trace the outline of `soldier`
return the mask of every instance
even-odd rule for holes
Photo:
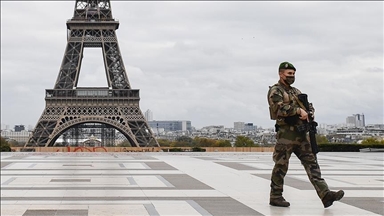
[[[276,136],[277,142],[274,149],[273,155],[273,159],[275,163],[272,173],[271,178],[270,205],[274,206],[287,207],[291,205],[282,197],[284,178],[288,170],[289,158],[293,152],[300,160],[305,169],[310,181],[314,187],[325,208],[331,206],[333,202],[341,199],[345,193],[341,190],[336,192],[330,191],[325,181],[321,176],[320,168],[316,159],[316,155],[312,153],[311,147],[307,137],[307,131],[302,131],[299,126],[308,120],[308,113],[299,105],[297,95],[301,93],[297,88],[291,86],[294,82],[296,69],[290,62],[282,62],[279,66],[279,79],[278,83],[270,87],[268,93],[268,100],[271,118],[272,120],[276,120],[275,128],[277,133]],[[311,105],[312,113],[315,111]]]

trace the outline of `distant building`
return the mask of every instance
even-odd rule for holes
[[[354,117],[355,115],[356,123],[356,127],[361,128],[365,127],[365,119],[364,114],[355,114]]]
[[[346,126],[350,128],[352,127],[356,127],[356,121],[354,116],[348,116],[346,119]]]
[[[242,132],[244,129],[245,123],[243,122],[234,122],[234,130],[238,132]]]
[[[373,136],[381,136],[382,139],[384,139],[384,124],[370,124],[365,127],[365,132],[372,135]]]
[[[158,130],[161,130],[166,132],[171,131],[192,131],[191,122],[192,121],[185,121],[179,120],[181,121],[148,121],[149,127],[151,127],[153,132],[157,133]]]
[[[153,115],[152,111],[148,109],[145,113],[145,119],[148,121],[153,121]]]
[[[245,132],[256,131],[257,127],[256,125],[253,125],[253,123],[236,122],[234,122],[234,123],[234,130],[238,132]]]
[[[215,133],[224,132],[225,130],[224,126],[222,125],[212,125],[210,126],[206,126],[201,129],[202,132],[209,133]]]
[[[384,124],[370,124],[369,126],[368,124],[366,128],[373,128],[380,129],[384,129]]]
[[[28,141],[29,137],[30,136],[32,132],[24,131],[26,130],[16,132],[16,131],[3,130],[2,132],[1,130],[1,137],[6,138],[4,139],[14,140],[21,143],[26,143]]]
[[[256,125],[253,125],[253,123],[246,123],[244,126],[244,131],[251,132],[252,131],[256,131],[257,127]]]
[[[10,125],[3,124],[1,126],[1,130],[9,130],[12,129],[8,126]]]
[[[27,130],[29,131],[33,131],[34,127],[35,126],[29,125],[28,124]]]
[[[16,132],[20,132],[25,130],[25,126],[23,125],[15,125],[14,130]]]
[[[353,114],[352,116],[348,116],[346,119],[346,126],[350,128],[352,127],[352,128],[356,127],[357,128],[361,128],[365,127],[365,118],[364,114]]]

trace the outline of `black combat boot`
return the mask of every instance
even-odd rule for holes
[[[344,191],[342,190],[338,190],[340,191],[334,192],[332,191],[328,192],[322,200],[322,202],[324,206],[324,208],[326,208],[332,205],[334,201],[338,201],[339,200],[344,196]]]
[[[283,197],[279,197],[281,198],[272,198],[271,197],[270,202],[269,204],[273,206],[284,207],[289,207],[290,205],[290,203],[286,201]]]

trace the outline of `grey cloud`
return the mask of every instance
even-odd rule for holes
[[[152,109],[155,119],[191,119],[193,125],[199,127],[212,124],[232,126],[234,121],[244,121],[267,127],[274,125],[269,119],[266,97],[268,87],[278,80],[277,70],[278,64],[283,61],[291,61],[298,68],[296,86],[307,93],[316,106],[316,118],[321,123],[340,123],[345,121],[345,117],[354,113],[365,113],[368,123],[383,123],[383,2],[176,2],[136,2],[112,1],[113,16],[121,22],[117,34],[127,73],[132,87],[141,89],[141,110]],[[2,81],[2,124],[35,124],[44,108],[44,89],[52,88],[57,77],[66,44],[66,20],[72,18],[74,2],[2,2],[2,23],[2,69],[1,73]],[[103,68],[98,65],[83,65],[79,80],[90,85],[106,83]],[[99,58],[89,54],[83,59],[83,63]],[[23,115],[15,114],[18,109]],[[29,111],[24,114],[27,106]]]

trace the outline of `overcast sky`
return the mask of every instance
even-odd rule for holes
[[[332,124],[345,123],[347,116],[359,113],[365,114],[366,124],[383,124],[383,109],[384,105],[383,90],[383,2],[333,2],[329,1],[319,2],[258,2],[198,1],[186,2],[180,1],[156,2],[111,1],[113,17],[120,22],[117,36],[128,77],[133,89],[140,89],[140,106],[143,113],[148,109],[152,110],[154,120],[190,120],[196,128],[211,125],[223,125],[231,128],[236,121],[250,122],[265,128],[273,127],[274,122],[270,120],[266,95],[269,87],[278,81],[278,65],[284,61],[290,61],[297,69],[295,86],[308,95],[316,110],[316,120],[321,124]],[[53,88],[58,75],[67,41],[66,21],[72,18],[75,1],[56,2],[1,1],[1,126],[20,124],[35,126],[45,107],[45,90]],[[93,86],[107,86],[102,57],[101,48],[87,49],[84,52],[78,87]]]

